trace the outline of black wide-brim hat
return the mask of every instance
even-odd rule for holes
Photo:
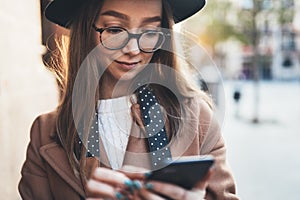
[[[53,1],[49,3],[45,11],[45,16],[46,16],[48,20],[61,26],[68,28],[69,23],[70,23],[84,0],[53,0]],[[206,2],[205,0],[167,0],[169,3],[173,12],[173,16],[175,23],[181,22],[182,21],[188,18],[196,13],[201,10],[204,6]]]

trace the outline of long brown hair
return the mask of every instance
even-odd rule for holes
[[[99,90],[94,90],[91,86],[91,82],[99,82],[99,72],[97,66],[90,67],[84,76],[86,76],[80,83],[74,92],[74,85],[82,63],[95,46],[92,25],[96,21],[99,10],[100,11],[103,1],[95,0],[85,0],[78,13],[70,24],[70,37],[68,41],[67,53],[62,51],[67,49],[62,47],[60,43],[59,53],[58,57],[61,59],[56,59],[56,72],[59,76],[61,85],[62,95],[61,101],[58,107],[58,113],[56,127],[57,131],[58,141],[65,150],[67,154],[70,163],[74,170],[75,174],[85,178],[84,170],[85,160],[85,147],[79,145],[79,131],[83,131],[84,141],[87,137],[88,132],[95,110],[96,102],[99,97]],[[180,101],[184,98],[192,97],[196,94],[201,94],[205,100],[210,101],[207,95],[191,86],[187,80],[183,76],[172,73],[168,75],[163,66],[170,66],[180,74],[181,67],[177,64],[172,40],[164,42],[164,48],[154,53],[151,62],[156,64],[154,73],[158,75],[159,79],[164,80],[175,86],[172,91],[165,87],[154,84],[151,86],[156,94],[160,103],[164,108],[167,114],[171,135],[176,133],[179,128],[180,120],[182,116],[180,105]],[[173,21],[171,10],[166,1],[162,0],[163,4],[162,23],[162,28],[171,30],[174,22]],[[74,93],[76,98],[79,103],[74,104]],[[66,55],[66,61],[61,60]]]

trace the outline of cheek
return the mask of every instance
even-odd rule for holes
[[[143,53],[143,57],[144,63],[145,64],[151,63],[150,62],[153,56],[153,53]]]
[[[97,61],[99,65],[97,65],[103,69],[103,70],[107,68],[112,62],[111,55],[107,52],[106,51],[101,49],[101,47],[100,49],[98,44],[97,57]]]

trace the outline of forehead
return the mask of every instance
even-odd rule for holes
[[[115,11],[123,14],[127,16],[130,20],[134,19],[137,20],[155,16],[161,16],[162,10],[162,0],[104,0],[104,2],[100,12],[100,14],[109,11]]]

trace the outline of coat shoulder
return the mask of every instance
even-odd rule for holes
[[[183,102],[183,104],[185,107],[185,109],[191,111],[196,117],[200,119],[200,121],[211,121],[212,118],[214,114],[214,111],[212,105],[209,104],[211,103],[207,101],[201,94],[195,96],[190,98],[186,98]]]
[[[36,118],[33,123],[31,127],[30,136],[30,140],[34,143],[39,143],[39,146],[42,146],[46,144],[51,143],[55,141],[56,133],[56,124],[57,112],[56,110],[51,112],[42,114],[37,117]]]
[[[205,153],[206,154],[212,150],[219,141],[221,138],[220,122],[218,121],[216,111],[212,105],[201,95],[196,95],[195,97],[189,98],[185,100],[185,104],[188,111],[188,114],[191,119],[195,119],[192,121],[197,124],[197,128],[199,136],[200,141],[200,147],[201,153]]]

